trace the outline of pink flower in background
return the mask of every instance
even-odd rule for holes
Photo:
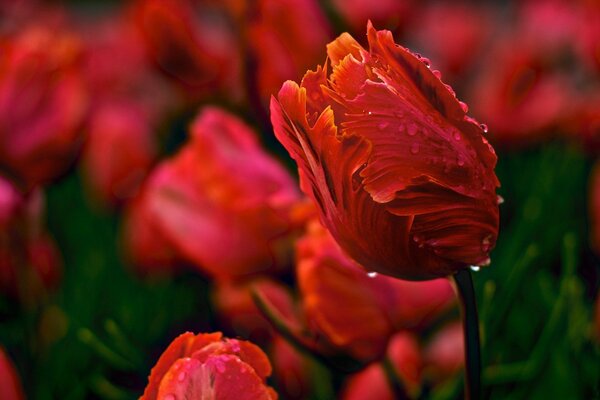
[[[434,3],[421,8],[413,20],[414,24],[409,31],[415,40],[415,45],[431,59],[436,68],[443,72],[444,79],[449,79],[453,85],[464,84],[465,75],[474,64],[479,62],[484,49],[484,44],[488,41],[493,28],[491,10],[471,3]]]
[[[77,37],[61,28],[49,27],[40,24],[25,29],[15,36],[1,43],[0,68],[0,167],[8,171],[24,189],[28,189],[37,184],[50,182],[64,172],[74,160],[83,141],[81,129],[87,108],[88,96],[81,73],[80,63],[81,55],[81,43]]]
[[[286,79],[296,79],[322,58],[325,45],[332,38],[331,28],[317,1],[313,0],[259,0],[255,2],[247,2],[248,8],[246,12],[247,21],[243,22],[247,24],[247,43],[255,63],[257,86],[261,98],[266,104],[272,94],[276,93]],[[253,68],[248,64],[245,68]]]
[[[53,239],[45,230],[43,225],[44,203],[43,194],[38,189],[26,195],[21,195],[9,181],[0,176],[0,293],[16,298],[28,305],[34,304],[50,290],[56,288],[60,282],[62,275],[62,259]]]
[[[460,322],[452,322],[438,330],[426,347],[424,351],[424,355],[425,373],[431,381],[436,382],[447,380],[463,369],[464,365],[464,340],[462,326]]]
[[[317,221],[310,225],[308,234],[299,240],[297,246],[297,274],[303,307],[309,328],[319,337],[358,359],[367,361],[379,358],[387,346],[389,338],[400,329],[419,329],[453,305],[454,294],[448,280],[441,279],[424,282],[411,282],[369,273],[344,254],[329,234]]]
[[[126,100],[124,101],[108,101],[104,104],[95,108],[89,122],[88,139],[82,161],[87,181],[96,197],[100,199],[105,204],[118,203],[133,197],[148,172],[157,152],[154,127],[151,116],[136,102]]]
[[[4,400],[25,400],[25,395],[20,380],[19,376],[14,366],[3,348],[0,345],[0,398]]]
[[[290,260],[294,227],[291,211],[300,198],[293,180],[279,163],[262,149],[254,133],[241,121],[232,115],[215,108],[204,108],[190,127],[190,140],[174,157],[159,164],[148,179],[136,204],[144,208],[156,233],[157,248],[167,247],[177,249],[179,257],[215,278],[237,278],[254,274],[282,270]],[[129,248],[135,258],[143,258],[134,255],[149,249],[145,248]]]
[[[87,125],[88,137],[85,147],[82,161],[85,180],[95,199],[106,205],[120,204],[134,195],[157,155],[158,125],[181,103],[162,76],[155,71],[146,55],[142,37],[134,27],[130,10],[126,8],[113,18],[103,17],[79,28],[86,45],[85,58],[85,75],[92,94],[91,110]]]
[[[403,383],[409,393],[415,393],[419,386],[421,381],[422,358],[418,342],[414,335],[406,332],[398,332],[391,340],[387,351],[387,355]],[[394,396],[388,380],[385,375],[382,365],[378,363],[374,363],[356,374],[351,376],[346,382],[342,392],[341,399],[346,400],[393,400]]]
[[[272,341],[270,355],[273,366],[273,378],[277,385],[278,392],[286,399],[295,400],[299,400],[306,399],[312,389],[314,377],[311,375],[310,366],[307,356],[300,353],[290,344],[280,336],[275,336]]]
[[[236,35],[227,19],[225,11],[218,5],[190,0],[142,0],[137,3],[136,12],[137,25],[142,33],[150,56],[167,75],[174,79],[194,98],[210,95],[215,91],[221,92],[234,99],[240,99],[242,85],[240,52]]]
[[[362,32],[368,20],[379,26],[381,25],[391,29],[404,29],[404,24],[410,20],[416,4],[415,0],[382,0],[378,1],[364,0],[333,0],[333,4],[335,8],[340,15],[354,32]]]
[[[220,332],[195,335],[187,331],[175,339],[163,353],[149,375],[149,382],[140,400],[166,400],[175,399],[198,400],[208,399],[221,400],[276,400],[278,396],[265,382],[272,372],[271,364],[262,350],[251,342],[240,340],[223,338]]]

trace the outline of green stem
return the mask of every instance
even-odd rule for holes
[[[394,395],[394,399],[399,400],[408,400],[410,399],[398,374],[396,369],[387,355],[381,360],[381,366],[385,374],[387,380]]]
[[[465,351],[465,398],[468,400],[479,400],[481,397],[481,362],[480,345],[479,328],[476,304],[476,301],[471,273],[469,269],[460,269],[453,277],[454,281],[456,285],[462,314]]]

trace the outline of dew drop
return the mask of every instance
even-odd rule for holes
[[[461,140],[461,136],[459,132],[457,131],[456,130],[453,134],[453,136],[454,140],[459,141]]]
[[[457,158],[457,162],[458,166],[464,166],[465,162],[465,161],[462,155],[459,154]]]
[[[459,103],[462,109],[465,113],[469,113],[468,112],[469,109],[467,104],[461,101],[459,101]]]
[[[176,396],[173,394],[167,394],[164,398],[164,400],[176,400]]]
[[[368,110],[367,115],[371,116],[373,114],[370,110],[369,112]]]
[[[368,272],[367,275],[369,278],[373,278],[377,277],[378,273],[376,272]]]
[[[480,123],[480,126],[484,133],[488,133],[488,127],[487,125],[482,123],[481,125]]]
[[[410,152],[413,154],[417,154],[419,151],[419,144],[416,142],[415,142],[411,145]]]
[[[478,272],[480,269],[480,267],[478,266],[471,266],[470,269],[474,272]]]
[[[487,258],[481,263],[480,262],[480,266],[486,266],[490,265],[491,261],[491,260],[489,257]]]
[[[439,79],[443,78],[441,73],[439,70],[433,70],[432,72],[434,76],[438,78]]]
[[[378,129],[381,130],[385,130],[389,125],[389,123],[387,122],[382,122],[378,124]]]
[[[421,63],[422,61],[429,69],[431,65],[430,59],[429,59],[425,57],[421,57],[420,59]]]
[[[483,252],[487,252],[490,250],[491,246],[491,235],[489,235],[482,239],[481,251],[482,250]]]
[[[407,134],[410,136],[415,136],[418,130],[418,129],[417,125],[413,124],[409,124],[407,127]]]
[[[499,205],[504,203],[504,198],[502,196],[498,195],[497,196],[497,204]]]
[[[186,378],[186,372],[181,372],[180,374],[179,372],[177,379],[179,382],[183,382]]]

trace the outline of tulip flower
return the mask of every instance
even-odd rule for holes
[[[429,68],[428,61],[395,44],[390,31],[376,31],[370,24],[368,30],[369,50],[364,49],[349,34],[343,34],[327,47],[328,63],[305,75],[300,85],[288,80],[271,103],[271,117],[276,135],[298,164],[302,189],[317,202],[322,222],[331,232],[345,252],[369,270],[408,280],[420,280],[446,276],[470,265],[489,264],[489,252],[495,245],[498,229],[498,208],[495,190],[499,183],[494,173],[496,158],[494,150],[483,136],[485,128],[466,115],[466,106],[458,101],[453,92]]]
[[[20,194],[9,181],[0,176],[0,293],[16,298],[27,304],[32,304],[44,296],[47,290],[55,288],[60,281],[62,273],[62,262],[61,257],[52,237],[45,230],[42,223],[44,208],[44,200],[42,192],[37,190],[26,195]]]
[[[418,342],[412,334],[405,332],[400,332],[393,337],[387,351],[387,355],[391,365],[395,370],[403,385],[407,388],[409,392],[414,393],[420,384],[421,377],[422,359]],[[391,400],[397,398],[390,384],[389,380],[381,364],[371,364],[367,368],[352,376],[348,380],[345,384],[341,397],[344,400]]]
[[[435,382],[443,381],[455,375],[464,365],[464,352],[462,327],[460,322],[453,322],[439,329],[434,336],[431,341],[424,350],[424,360],[426,372],[431,380]]]
[[[135,220],[149,224],[154,235],[145,235],[143,242],[128,235],[129,253],[136,259],[145,260],[154,249],[174,249],[179,260],[189,263],[212,276],[223,279],[238,278],[268,271],[282,271],[291,256],[294,222],[291,215],[294,206],[299,199],[295,182],[277,162],[261,148],[253,131],[232,115],[215,108],[205,108],[192,124],[190,141],[172,158],[158,165],[146,182],[139,198],[133,205],[144,209]],[[149,229],[127,223],[130,232]],[[168,255],[171,251],[162,253]]]
[[[88,96],[80,70],[81,44],[78,38],[72,33],[39,25],[25,29],[13,38],[1,44],[0,71],[0,168],[9,173],[21,187],[28,190],[39,184],[47,183],[61,175],[74,160],[82,143],[81,126],[86,112]]]
[[[175,339],[163,353],[149,375],[149,382],[140,400],[199,400],[204,399],[227,400],[276,400],[277,396],[273,389],[266,385],[265,380],[271,375],[272,369],[268,358],[260,348],[250,342],[240,340],[223,338],[220,332],[195,335],[187,331]]]
[[[452,306],[454,294],[449,283],[445,278],[423,282],[404,281],[382,275],[368,274],[350,258],[344,254],[329,234],[317,221],[309,225],[308,233],[297,242],[297,273],[303,308],[311,330],[317,332],[317,336],[332,343],[357,359],[369,361],[379,358],[387,346],[389,339],[396,331],[421,327]],[[339,303],[346,305],[342,308],[338,307]]]
[[[368,270],[403,279],[422,280],[454,275],[465,316],[465,335],[467,359],[467,397],[479,398],[480,386],[479,336],[472,282],[467,266],[489,264],[489,252],[495,245],[498,232],[499,216],[496,192],[499,182],[495,175],[496,153],[483,135],[487,128],[466,115],[468,107],[457,99],[453,90],[442,82],[439,74],[431,71],[429,61],[394,43],[391,31],[376,31],[369,22],[367,30],[369,49],[365,49],[346,32],[327,46],[328,62],[305,75],[300,85],[291,81],[285,82],[277,97],[271,99],[271,118],[276,136],[298,164],[302,190],[316,201],[322,221],[346,253]]]
[[[0,345],[0,397],[4,400],[25,400],[25,395],[17,371],[3,348]]]

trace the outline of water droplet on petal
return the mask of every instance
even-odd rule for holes
[[[425,57],[421,57],[420,59],[421,63],[422,61],[429,69],[431,65],[430,59],[429,59]]]
[[[489,257],[487,258],[480,263],[480,266],[486,266],[490,265],[491,261],[491,260]]]
[[[465,162],[464,158],[463,156],[459,154],[457,158],[457,162],[458,166],[464,166]]]
[[[461,136],[459,132],[457,131],[456,130],[453,134],[453,136],[454,140],[459,141],[461,140]]]
[[[176,396],[173,394],[167,394],[164,398],[164,400],[176,400]]]
[[[381,130],[385,130],[389,125],[389,123],[387,122],[382,122],[378,124],[378,129]]]
[[[504,198],[502,196],[498,195],[497,196],[497,204],[499,205],[504,203]]]
[[[367,275],[369,278],[373,278],[377,277],[378,273],[376,272],[368,272]]]
[[[409,136],[413,136],[417,134],[418,129],[417,125],[413,124],[409,124],[407,127],[407,133]]]
[[[490,250],[491,246],[491,240],[492,236],[490,235],[489,235],[482,239],[481,251],[482,250],[483,252],[487,252]]]
[[[413,154],[417,154],[419,151],[419,144],[416,142],[415,142],[411,145],[410,152]]]
[[[484,133],[488,133],[488,127],[487,125],[482,123],[481,125],[480,123],[480,126]]]
[[[480,267],[478,266],[471,266],[470,269],[474,272],[478,272],[480,269]]]
[[[434,76],[438,78],[439,79],[443,78],[441,73],[439,70],[433,70],[432,72]]]
[[[186,372],[181,372],[180,374],[179,372],[177,379],[179,382],[183,382],[185,380],[186,376]]]
[[[461,101],[459,101],[459,103],[462,109],[465,113],[469,113],[468,112],[469,109],[467,104]]]

